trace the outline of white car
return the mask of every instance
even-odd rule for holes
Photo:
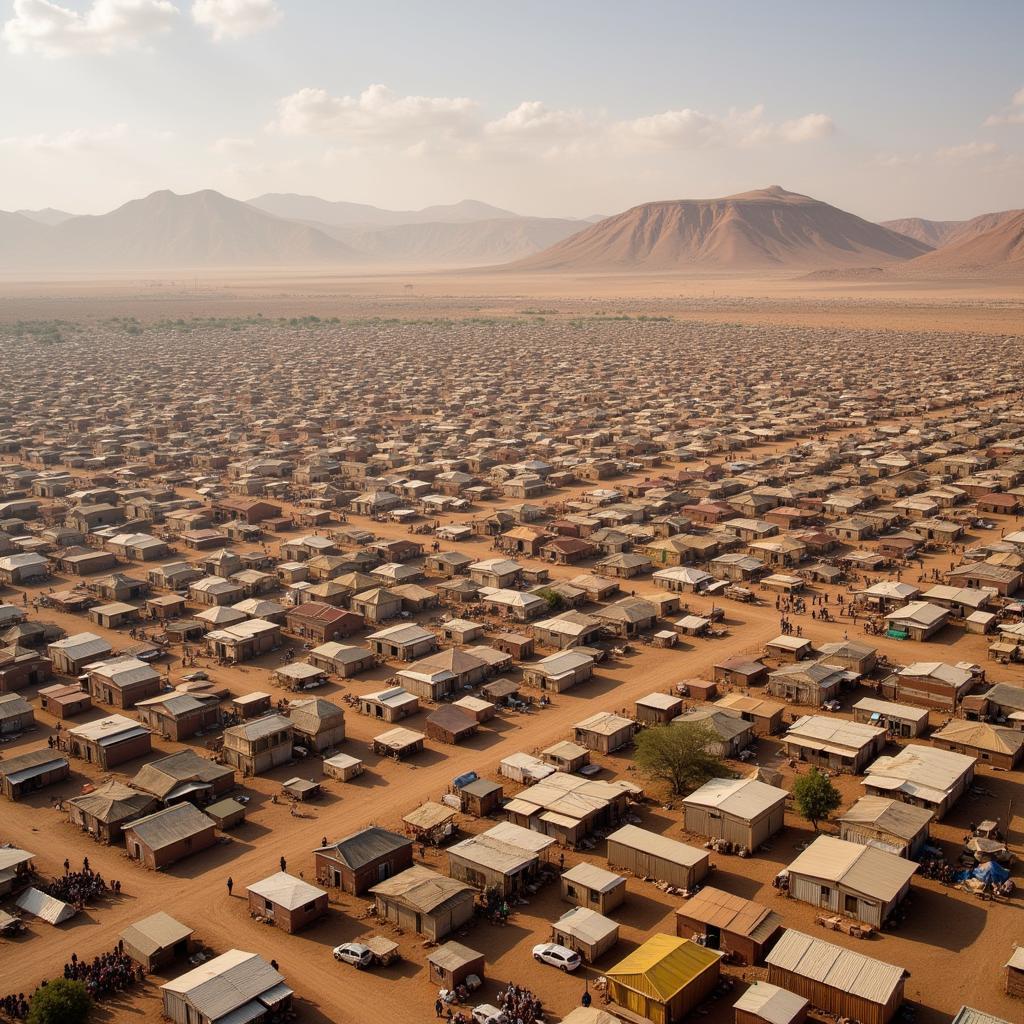
[[[579,954],[562,945],[551,943],[543,943],[533,947],[533,955],[536,960],[556,967],[567,972],[575,971],[582,962]]]
[[[508,1020],[507,1015],[496,1007],[490,1004],[480,1004],[472,1010],[472,1019],[479,1024],[507,1024]]]
[[[346,943],[333,948],[333,956],[337,961],[350,964],[360,969],[368,967],[373,963],[373,954],[369,947],[360,943]]]

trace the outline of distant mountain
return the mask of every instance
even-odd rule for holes
[[[393,226],[409,224],[444,223],[465,223],[489,220],[518,218],[518,214],[474,200],[464,200],[454,204],[432,206],[416,211],[394,211],[363,204],[324,200],[317,197],[293,194],[271,193],[249,200],[249,205],[282,218],[336,226]]]
[[[941,248],[913,260],[899,268],[900,276],[927,277],[976,277],[1024,279],[1024,209],[980,216],[969,221]]]
[[[51,269],[116,269],[224,266],[263,266],[358,262],[358,256],[342,242],[310,226],[282,220],[211,190],[182,195],[162,190],[98,216],[76,216],[48,228],[21,217],[11,232],[25,232],[25,223],[38,231],[21,252],[12,251],[6,236],[0,250],[5,265],[17,267],[33,266]],[[8,220],[0,222],[0,234],[8,235]]]
[[[37,223],[52,226],[59,224],[71,218],[76,215],[57,209],[48,207],[38,210],[21,210],[15,211],[20,215]]]
[[[50,229],[19,213],[0,212],[0,267],[15,266],[19,262],[34,262],[47,245]]]
[[[799,269],[811,270],[830,267],[875,265],[911,259],[928,251],[930,246],[809,197],[774,187],[717,199],[664,201],[644,204],[600,222],[538,254],[508,266],[516,271],[673,271]]]
[[[938,221],[913,217],[880,222],[881,226],[890,230],[917,240],[933,248],[937,248],[941,246],[959,229],[967,222],[963,221]]]
[[[585,222],[564,219],[519,217],[462,223],[443,223],[408,224],[382,228],[365,228],[321,226],[323,231],[342,241],[374,263],[402,263],[408,265],[480,266],[504,263],[534,254],[584,229]]]

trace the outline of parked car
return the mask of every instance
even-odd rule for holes
[[[536,960],[556,967],[567,972],[575,971],[581,965],[581,958],[579,954],[564,946],[553,943],[543,943],[533,947],[533,955]]]
[[[372,964],[374,957],[373,953],[369,947],[360,943],[346,943],[333,948],[333,956],[337,961],[350,964],[360,969],[368,967]]]

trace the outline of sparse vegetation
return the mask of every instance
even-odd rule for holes
[[[636,740],[636,762],[643,772],[652,778],[667,782],[676,796],[685,793],[701,785],[709,779],[726,774],[726,769],[720,760],[709,750],[719,737],[707,724],[688,722],[654,727],[640,732]]]
[[[794,784],[793,793],[795,804],[801,815],[818,831],[819,823],[828,819],[831,813],[841,805],[841,795],[830,779],[812,767],[808,773],[797,778]]]

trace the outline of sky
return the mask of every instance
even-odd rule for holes
[[[1024,2],[874,2],[584,0],[0,0],[0,209],[55,207],[77,213],[100,213],[161,188],[185,193],[210,187],[242,200],[275,190],[404,209],[474,198],[525,214],[580,217],[613,213],[650,200],[718,196],[778,184],[876,220],[909,216],[951,220],[1024,205]]]

